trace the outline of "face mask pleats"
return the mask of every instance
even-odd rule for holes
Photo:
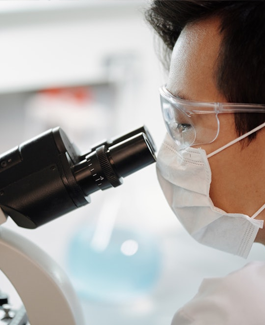
[[[157,166],[157,175],[162,190],[169,205],[174,213],[191,236],[200,243],[220,250],[246,258],[248,255],[259,229],[263,227],[263,221],[259,220],[253,219],[246,215],[238,213],[228,213],[214,206],[209,195],[211,180],[211,171],[205,150],[194,148],[188,148],[182,151],[177,151],[173,140],[167,135],[158,153]]]

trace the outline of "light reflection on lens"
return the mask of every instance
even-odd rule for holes
[[[138,250],[138,243],[136,241],[132,240],[127,240],[123,242],[121,246],[121,249],[120,249],[123,254],[127,256],[131,256],[135,254]]]

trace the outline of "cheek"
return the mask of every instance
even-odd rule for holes
[[[192,116],[192,124],[194,125],[196,132],[196,142],[198,147],[199,145],[200,144],[204,144],[211,143],[215,140],[217,135],[218,135],[218,120],[215,114],[208,114],[196,115],[196,114]]]
[[[233,202],[235,197],[235,193],[237,193],[237,181],[240,177],[241,169],[236,162],[240,161],[241,149],[241,143],[239,142],[229,147],[209,158],[209,163],[211,168],[212,178],[210,189],[210,196],[215,206],[228,212],[235,212]],[[220,130],[217,139],[212,143],[202,146],[201,147],[209,154],[222,147],[238,137],[235,130],[234,119],[234,114],[220,114],[219,116]]]
[[[255,212],[251,210],[248,198],[250,197],[253,190],[250,186],[249,178],[254,180],[255,175],[252,175],[253,167],[255,165],[255,161],[249,158],[254,156],[251,154],[252,148],[251,146],[242,149],[242,142],[239,141],[211,157],[209,159],[212,175],[212,180],[210,188],[210,196],[215,206],[229,213],[243,213],[249,215]],[[238,137],[235,130],[233,114],[223,114],[220,118],[220,132],[216,141],[207,147],[206,153],[210,153],[220,148]]]
[[[222,147],[231,141],[237,138],[238,137],[235,128],[234,115],[232,114],[220,114],[218,115],[219,125],[219,133],[216,139],[211,143],[204,145],[200,147],[205,150],[207,155]],[[207,121],[205,129],[203,127],[204,124],[202,122],[201,133],[203,137],[204,132],[209,132],[211,131],[207,131],[206,126],[209,130],[213,129],[214,125],[217,129],[218,127],[218,123],[215,117],[215,119],[208,118]],[[220,153],[209,159],[214,160],[215,160],[215,157],[219,157]],[[224,152],[228,152],[230,148],[228,148],[224,150]],[[231,146],[235,148],[236,145]]]
[[[247,151],[249,150],[242,150],[241,144],[237,143],[231,147],[226,149],[215,156],[208,158],[212,173],[212,180],[210,188],[210,196],[215,206],[229,213],[243,213],[251,216],[264,202],[263,198],[259,204],[254,204],[253,196],[257,189],[256,184],[258,184],[260,175],[253,173],[253,166],[255,166],[255,161],[247,159],[249,158]],[[255,206],[252,210],[252,202]]]

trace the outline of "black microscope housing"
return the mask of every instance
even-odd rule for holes
[[[99,189],[103,190],[121,185],[123,178],[150,164],[155,162],[155,145],[151,136],[146,127],[144,126],[133,131],[109,141],[105,141],[95,146],[87,154],[81,154],[77,147],[70,141],[63,130],[58,127],[50,130],[24,143],[0,156],[0,207],[6,215],[11,217],[17,225],[26,228],[34,229],[50,221],[90,202],[89,195]]]

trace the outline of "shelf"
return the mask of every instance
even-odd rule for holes
[[[108,9],[122,10],[130,8],[136,8],[146,4],[148,0],[85,0],[79,1],[41,1],[24,1],[0,2],[0,15],[20,14],[41,12],[48,11],[85,10],[110,10]]]
[[[94,84],[108,83],[105,63],[110,57],[136,53],[136,56],[143,56],[144,47],[147,28],[144,23],[143,13],[141,9],[146,1],[134,1],[122,0],[118,1],[96,0],[85,1],[25,1],[21,2],[16,1],[0,3],[0,16],[1,40],[0,67],[1,74],[0,83],[0,94],[22,91],[33,91],[44,88]]]

